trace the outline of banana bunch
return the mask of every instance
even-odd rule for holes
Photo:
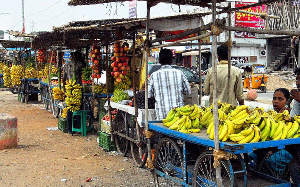
[[[223,121],[221,119],[219,122],[219,140],[222,141],[227,141],[229,137],[229,135],[233,134],[235,132],[234,127],[234,125],[231,120],[227,119]],[[208,134],[210,139],[214,139],[214,125],[213,120],[209,125],[207,129],[207,134]]]
[[[234,124],[234,128],[237,129],[241,128],[246,121],[250,114],[251,110],[252,109],[248,106],[244,105],[239,105],[241,106],[236,106],[236,108],[229,113],[229,118]]]
[[[247,128],[246,128],[239,133],[235,134],[233,134],[229,135],[230,140],[235,141],[233,142],[238,142],[240,144],[248,143],[257,142],[261,139],[261,132],[259,128],[254,124],[252,124]]]
[[[68,108],[67,107],[63,109],[61,117],[65,119],[67,118],[67,114]]]
[[[1,73],[5,65],[5,63],[1,62],[0,63],[0,73]]]
[[[82,92],[81,88],[83,87],[78,84],[77,85],[75,80],[73,80],[69,79],[66,83],[65,87],[66,89],[66,96],[65,103],[67,104],[67,108],[71,110],[73,112],[79,110],[81,105]]]
[[[106,85],[105,84],[101,84],[99,85],[95,85],[95,87],[94,88],[96,93],[101,93],[106,94],[107,92]]]
[[[24,70],[22,66],[20,65],[12,65],[11,70],[11,78],[12,84],[13,86],[17,86],[21,85],[21,80],[24,76]]]
[[[198,133],[202,127],[200,124],[200,120],[202,113],[202,108],[201,108],[196,105],[187,105],[185,106],[171,109],[165,119],[162,120],[164,125],[170,129],[179,131],[185,133]]]
[[[35,68],[31,67],[27,68],[25,70],[25,78],[29,79],[33,79],[37,77],[37,72]]]
[[[65,96],[63,89],[61,89],[58,87],[54,87],[52,90],[54,100],[56,100],[63,101],[64,99],[64,94]]]
[[[9,68],[6,66],[4,66],[3,69],[3,74],[4,86],[8,87],[12,87],[12,84],[10,72],[10,68]]]
[[[53,66],[52,67],[50,73],[51,74],[57,74],[58,70],[59,69]]]
[[[291,121],[291,118],[288,110],[284,110],[283,113],[275,113],[277,114],[273,117],[276,122],[283,121],[281,120],[287,121]]]

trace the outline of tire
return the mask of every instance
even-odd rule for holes
[[[177,178],[183,180],[183,174],[182,176],[183,166],[183,158],[181,150],[177,143],[173,140],[169,138],[165,137],[160,140],[155,149],[155,152],[153,162],[154,168],[158,171],[163,173],[166,175]],[[174,182],[169,179],[164,179],[167,180],[167,184],[172,186],[175,185]],[[158,180],[157,175],[155,178],[154,176],[155,183],[158,184]]]
[[[119,110],[113,122],[113,126],[114,132],[117,132],[122,134],[128,137],[129,136],[128,127],[126,120],[126,113]],[[125,157],[127,154],[129,146],[129,141],[123,137],[119,135],[114,133],[114,138],[117,150],[120,153]]]
[[[214,159],[214,157],[212,151],[206,151],[201,154],[198,158],[195,164],[193,172],[192,186],[194,187],[203,186],[217,186],[216,177],[216,171],[213,165]],[[222,186],[226,187],[230,186],[230,187],[234,186],[234,176],[232,171],[231,162],[229,161],[221,161],[221,170],[222,182]]]
[[[140,129],[140,136],[141,142],[138,144],[134,142],[130,142],[131,150],[132,157],[136,165],[137,166],[141,168],[144,167],[145,164],[147,160],[148,154],[148,152],[146,138],[142,133]],[[133,133],[131,137],[136,140],[137,140],[136,126],[135,126],[131,129]]]
[[[262,158],[261,161],[257,167],[257,172],[263,175],[264,177],[276,182],[283,182],[281,181],[289,182],[293,180],[292,177],[293,173],[291,173],[290,168],[289,162],[293,159],[295,160],[299,160],[299,154],[295,154],[295,152],[290,152],[290,150],[286,150],[284,149],[280,150],[276,148],[271,148],[267,150],[269,151],[264,152],[264,153],[261,158]],[[299,168],[300,166],[300,165],[299,161],[294,163],[299,165],[298,166]]]

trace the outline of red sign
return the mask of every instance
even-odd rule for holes
[[[265,26],[265,20],[261,19],[261,17],[259,16],[254,15],[240,12],[236,12],[235,15],[235,26],[238,27],[260,28],[262,28],[262,30]],[[241,9],[248,12],[259,13],[266,13],[266,6],[265,5],[254,7],[243,9]],[[243,32],[236,32],[235,35],[237,37],[245,37],[252,38],[256,37],[252,34],[250,34]],[[254,2],[235,2],[235,8],[249,5],[254,4]]]

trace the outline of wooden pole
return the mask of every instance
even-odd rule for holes
[[[231,68],[231,44],[232,46],[231,37],[231,32],[232,31],[228,30],[228,38],[227,40],[228,44],[227,42],[228,50],[228,76],[227,89],[228,87],[227,92],[228,96],[229,94],[230,83],[231,79],[230,81],[231,76],[230,78]],[[228,25],[230,28],[231,24],[231,12],[228,12]],[[231,7],[231,2],[227,2],[230,4],[228,5],[230,9]]]
[[[106,50],[105,61],[106,77],[106,83],[107,95],[108,109],[108,113],[110,124],[112,124],[111,108],[110,105],[110,95],[108,85],[109,76],[110,76],[108,72],[107,71],[109,66],[108,63],[108,44],[106,44]],[[114,136],[111,136],[111,141],[114,141]],[[99,120],[101,120],[100,118]],[[98,82],[98,79],[97,80]]]
[[[199,49],[199,58],[198,62],[199,76],[199,105],[201,105],[202,93],[202,80],[201,67],[202,59],[201,48],[201,44],[198,45]],[[200,41],[199,42],[200,44]]]
[[[244,31],[246,32],[262,34],[266,34],[281,35],[289,35],[300,36],[300,30],[269,30],[255,29],[244,27],[236,27],[228,26],[224,26],[225,31],[226,30],[235,31],[245,32]]]
[[[62,60],[62,53],[60,49],[58,52],[57,59],[58,57],[58,84],[60,90],[61,88],[61,74]]]
[[[213,114],[214,132],[215,136],[214,138],[215,150],[213,151],[217,151],[220,149],[219,144],[219,134],[218,125],[219,127],[218,120],[218,110],[217,91],[217,83],[216,85],[217,79],[217,36],[214,34],[213,33],[212,40],[212,62],[213,82]],[[216,167],[216,176],[217,186],[219,187],[223,186],[222,185],[221,168],[218,164]],[[212,3],[212,13],[213,11],[212,17],[213,25],[215,25],[216,21],[216,0],[213,0]]]
[[[145,50],[144,49],[145,61],[145,98],[145,127],[146,131],[149,131],[148,114],[148,55],[149,49],[146,47]],[[147,141],[148,157],[148,161],[149,165],[148,167],[153,170],[154,169],[153,167],[151,149],[151,144],[150,137],[147,137],[146,135]],[[149,27],[150,11],[150,7],[148,3],[147,6],[147,12],[146,29],[146,42],[149,42]],[[146,43],[146,46],[148,45],[148,43]]]

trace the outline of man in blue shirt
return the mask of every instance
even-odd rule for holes
[[[156,112],[157,120],[161,120],[165,118],[170,110],[175,107],[180,107],[184,106],[183,97],[184,94],[190,95],[191,91],[189,83],[187,79],[181,70],[178,70],[171,67],[173,54],[171,50],[167,49],[162,49],[159,54],[159,62],[162,66],[159,70],[151,74],[149,81],[149,98],[154,97],[155,99],[155,108]]]

